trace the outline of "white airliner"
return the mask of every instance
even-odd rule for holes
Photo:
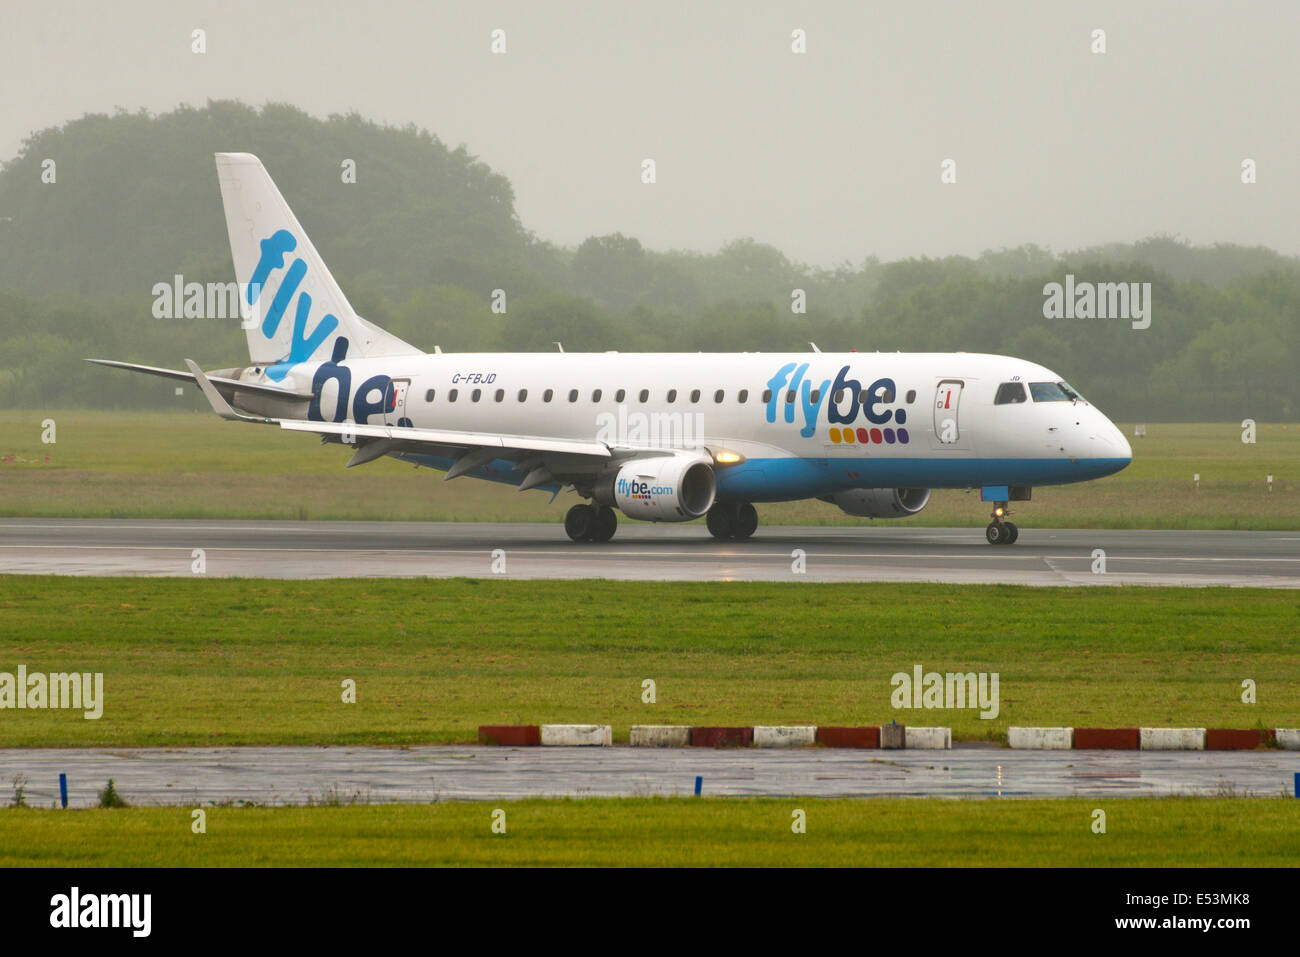
[[[1131,448],[1118,429],[1054,372],[1025,360],[984,354],[822,353],[597,353],[427,354],[357,316],[257,157],[223,152],[216,160],[250,354],[249,367],[206,372],[187,359],[188,372],[103,360],[99,363],[197,383],[218,416],[313,434],[355,448],[349,467],[387,456],[444,471],[446,479],[467,476],[556,493],[569,486],[588,502],[568,509],[564,529],[574,541],[607,541],[615,534],[618,512],[641,521],[686,522],[703,517],[716,538],[747,539],[757,528],[756,503],[821,498],[853,516],[889,519],[914,515],[926,505],[932,488],[978,488],[994,510],[986,535],[992,545],[1016,542],[1017,527],[1006,519],[1008,502],[1029,499],[1032,486],[1078,482],[1116,473],[1131,461]]]

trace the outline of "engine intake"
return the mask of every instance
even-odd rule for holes
[[[683,522],[698,518],[706,513],[713,504],[716,491],[716,478],[712,468],[707,462],[678,455],[666,455],[635,460],[605,474],[597,481],[592,496],[597,503],[616,507],[630,518],[649,521]]]
[[[848,515],[859,517],[878,518],[897,518],[913,515],[921,511],[928,502],[931,493],[929,489],[890,488],[884,489],[873,488],[869,489],[855,489],[826,496],[824,500],[835,504]]]

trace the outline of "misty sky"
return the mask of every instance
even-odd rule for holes
[[[731,239],[751,235],[810,265],[979,251],[1031,242],[1060,250],[1163,233],[1198,243],[1235,242],[1300,253],[1300,3],[854,2],[430,2],[426,0],[368,0],[362,3],[3,0],[0,4],[0,157],[10,158],[31,131],[118,107],[161,111],[214,98],[289,102],[319,116],[354,110],[377,121],[426,127],[450,146],[462,144],[513,182],[522,223],[542,238],[573,246],[589,235],[621,231],[652,247],[712,251]],[[1241,185],[1241,161],[1249,156],[1258,163],[1258,184]],[[207,54],[190,53],[192,29],[207,30]],[[956,160],[957,184],[940,184],[940,162]],[[506,30],[507,54],[490,53],[490,32]],[[640,163],[654,158],[659,182],[643,186]],[[791,30],[806,30],[808,53],[791,53]],[[1089,52],[1095,28],[1106,30],[1106,54]]]

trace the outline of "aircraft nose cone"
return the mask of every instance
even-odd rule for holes
[[[1116,438],[1119,446],[1122,450],[1121,457],[1128,462],[1132,462],[1132,449],[1129,442],[1118,428],[1113,426]]]
[[[1099,457],[1111,458],[1123,460],[1125,466],[1132,461],[1132,448],[1120,429],[1107,419],[1103,417],[1102,422],[1097,429],[1094,436],[1102,447],[1099,451]]]

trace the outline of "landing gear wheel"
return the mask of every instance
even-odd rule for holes
[[[758,527],[758,518],[756,510],[752,504],[746,502],[740,505],[736,513],[733,534],[736,539],[746,539],[752,536]]]
[[[595,513],[591,533],[591,540],[595,542],[607,542],[612,539],[617,529],[617,516],[613,509],[607,506],[601,506],[594,509]]]
[[[565,516],[564,525],[566,533],[574,542],[590,541],[596,520],[595,509],[588,505],[580,504],[572,507]]]
[[[1006,502],[996,502],[992,516],[993,520],[986,528],[986,540],[993,545],[1008,545],[1014,543],[1018,538],[1018,528],[1014,523],[1004,520],[1009,513]]]
[[[736,507],[725,504],[715,504],[708,512],[706,518],[706,525],[709,531],[716,539],[729,539],[734,537],[736,533],[737,520]]]

